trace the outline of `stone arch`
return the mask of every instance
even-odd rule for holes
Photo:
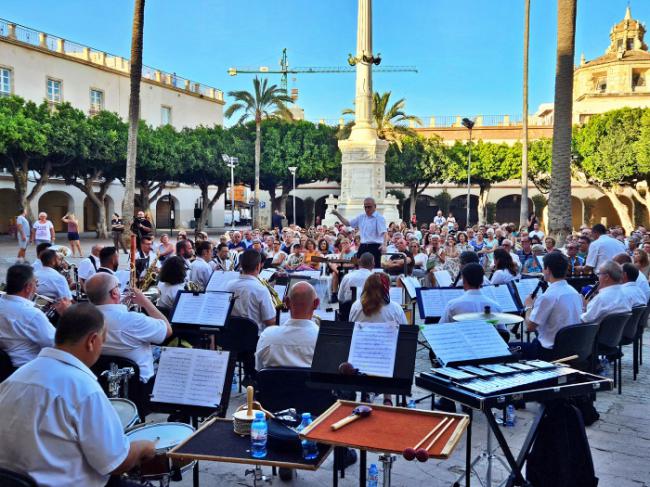
[[[3,210],[3,216],[0,220],[0,233],[4,234],[9,233],[11,225],[15,227],[15,221],[21,209],[16,191],[10,188],[0,189],[0,206]]]
[[[303,227],[305,224],[305,208],[303,198],[295,197],[296,207],[296,225]],[[288,195],[286,203],[286,210],[287,224],[293,224],[293,216],[294,212],[293,205],[293,195]]]
[[[156,202],[155,212],[156,228],[161,228],[165,229],[176,228],[179,222],[180,208],[180,203],[177,197],[170,194],[167,194],[160,197]],[[171,213],[173,209],[173,220],[172,222]]]
[[[422,194],[417,197],[415,211],[418,223],[419,224],[428,224],[432,222],[439,208],[437,203],[434,197],[426,194]],[[411,217],[410,212],[410,201],[408,197],[402,202],[401,208],[401,212],[403,220],[409,222]]]
[[[315,200],[315,218],[320,217],[321,222],[325,217],[326,208],[327,208],[326,200],[329,196],[323,196]]]
[[[621,220],[613,205],[607,196],[601,196],[597,201],[592,212],[592,223],[602,223],[606,226],[621,225]],[[633,202],[626,196],[620,195],[618,196],[622,203],[626,205],[629,217],[633,220],[634,216],[634,209]]]
[[[99,218],[99,210],[91,200],[87,197],[85,197],[83,205],[83,231],[96,231]],[[110,231],[110,222],[114,208],[114,203],[111,197],[106,194],[104,202],[105,212],[105,217],[107,221],[107,227]]]
[[[74,202],[71,195],[63,191],[48,191],[39,198],[38,205],[38,212],[45,212],[48,214],[48,218],[53,224],[56,232],[63,232],[67,231],[67,227],[61,220],[65,214],[71,211],[74,211]]]
[[[467,195],[461,195],[451,199],[449,209],[454,216],[461,229],[466,227],[466,223]],[[476,224],[478,221],[478,206],[479,200],[478,196],[472,194],[470,197],[470,225]]]
[[[521,194],[511,194],[513,195],[508,195],[501,198],[496,202],[496,209],[495,218],[498,223],[513,223],[518,226],[520,217],[521,199]],[[532,200],[528,197],[528,207],[531,212],[535,205]]]

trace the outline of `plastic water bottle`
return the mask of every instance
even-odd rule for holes
[[[407,405],[407,408],[412,409],[417,409],[417,405],[414,399],[410,399]]]
[[[317,458],[319,451],[316,442],[304,439],[301,441],[303,456],[304,460],[312,460]],[[306,412],[302,414],[302,421],[297,430],[300,433],[308,426],[312,423],[311,413]]]
[[[514,405],[510,404],[509,404],[506,409],[506,422],[505,426],[510,427],[514,427],[516,423],[516,413]]]
[[[371,464],[368,470],[367,481],[367,487],[378,487],[379,473],[378,469],[376,465],[377,464]]]
[[[267,445],[268,429],[264,413],[260,411],[255,413],[255,418],[251,426],[251,456],[254,458],[265,458],[267,454]]]
[[[232,393],[237,393],[238,391],[238,377],[236,371],[233,375],[231,390]]]

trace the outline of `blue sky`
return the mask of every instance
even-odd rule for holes
[[[521,114],[523,0],[374,0],[374,52],[381,52],[384,65],[416,65],[420,73],[378,73],[374,79],[376,91],[392,91],[394,97],[406,97],[408,112],[424,117],[432,115]],[[348,52],[353,52],[356,44],[356,0],[147,0],[145,19],[144,63],[227,91],[250,88],[252,75],[227,76],[229,66],[277,66],[282,48],[288,47],[290,66],[345,66]],[[130,34],[133,0],[2,0],[0,17],[128,58],[130,50]],[[530,107],[533,112],[540,103],[552,101],[555,65],[556,0],[531,0]],[[350,74],[303,74],[289,79],[289,86],[299,88],[301,104],[308,120],[337,120],[342,109],[351,106],[354,93],[354,76]],[[583,51],[588,59],[601,55],[607,46],[610,27],[623,18],[627,0],[579,0],[576,43],[576,62]],[[650,22],[650,1],[632,0],[631,5],[633,17]]]

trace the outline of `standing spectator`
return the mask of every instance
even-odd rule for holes
[[[151,222],[145,217],[145,213],[142,211],[138,211],[136,216],[131,227],[132,232],[136,234],[137,243],[138,249],[140,246],[140,241],[145,237],[149,237],[153,233],[152,226]]]
[[[56,238],[55,235],[54,227],[51,221],[47,219],[47,213],[41,211],[38,216],[38,220],[32,225],[31,241],[37,245],[43,243],[47,243],[54,244]]]
[[[535,225],[536,224],[538,224],[538,220],[537,217],[534,212],[529,214],[528,220],[527,233],[534,231]]]
[[[529,232],[529,236],[532,240],[533,236],[538,238],[540,242],[544,239],[544,234],[540,229],[539,223],[535,222],[533,225],[533,230]]]
[[[67,224],[67,235],[68,239],[72,252],[72,258],[75,254],[75,249],[77,250],[79,257],[82,257],[82,252],[80,244],[79,227],[79,223],[74,214],[75,213],[67,213],[62,219],[63,222]]]
[[[276,209],[273,214],[272,217],[272,229],[276,229],[276,228],[280,231],[282,231],[282,225],[283,219],[287,217],[285,215],[281,213]]]
[[[111,222],[111,229],[114,246],[118,251],[121,246],[125,254],[129,254],[128,253],[126,246],[122,238],[125,226],[123,221],[118,213],[114,213]]]
[[[162,234],[160,238],[160,242],[157,248],[157,253],[159,258],[159,262],[162,264],[167,258],[173,255],[175,250],[174,245],[170,242],[168,234]]]
[[[433,220],[433,223],[439,227],[442,227],[446,222],[446,220],[443,214],[442,210],[438,210],[436,215]]]
[[[21,261],[25,259],[26,249],[30,239],[30,224],[27,218],[27,210],[26,208],[16,217],[17,232],[18,246],[19,246],[17,258]]]

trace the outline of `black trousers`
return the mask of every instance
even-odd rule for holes
[[[357,254],[357,258],[360,258],[363,254],[367,252],[372,254],[375,260],[374,265],[375,269],[381,267],[381,244],[375,243],[362,243],[359,247]]]

